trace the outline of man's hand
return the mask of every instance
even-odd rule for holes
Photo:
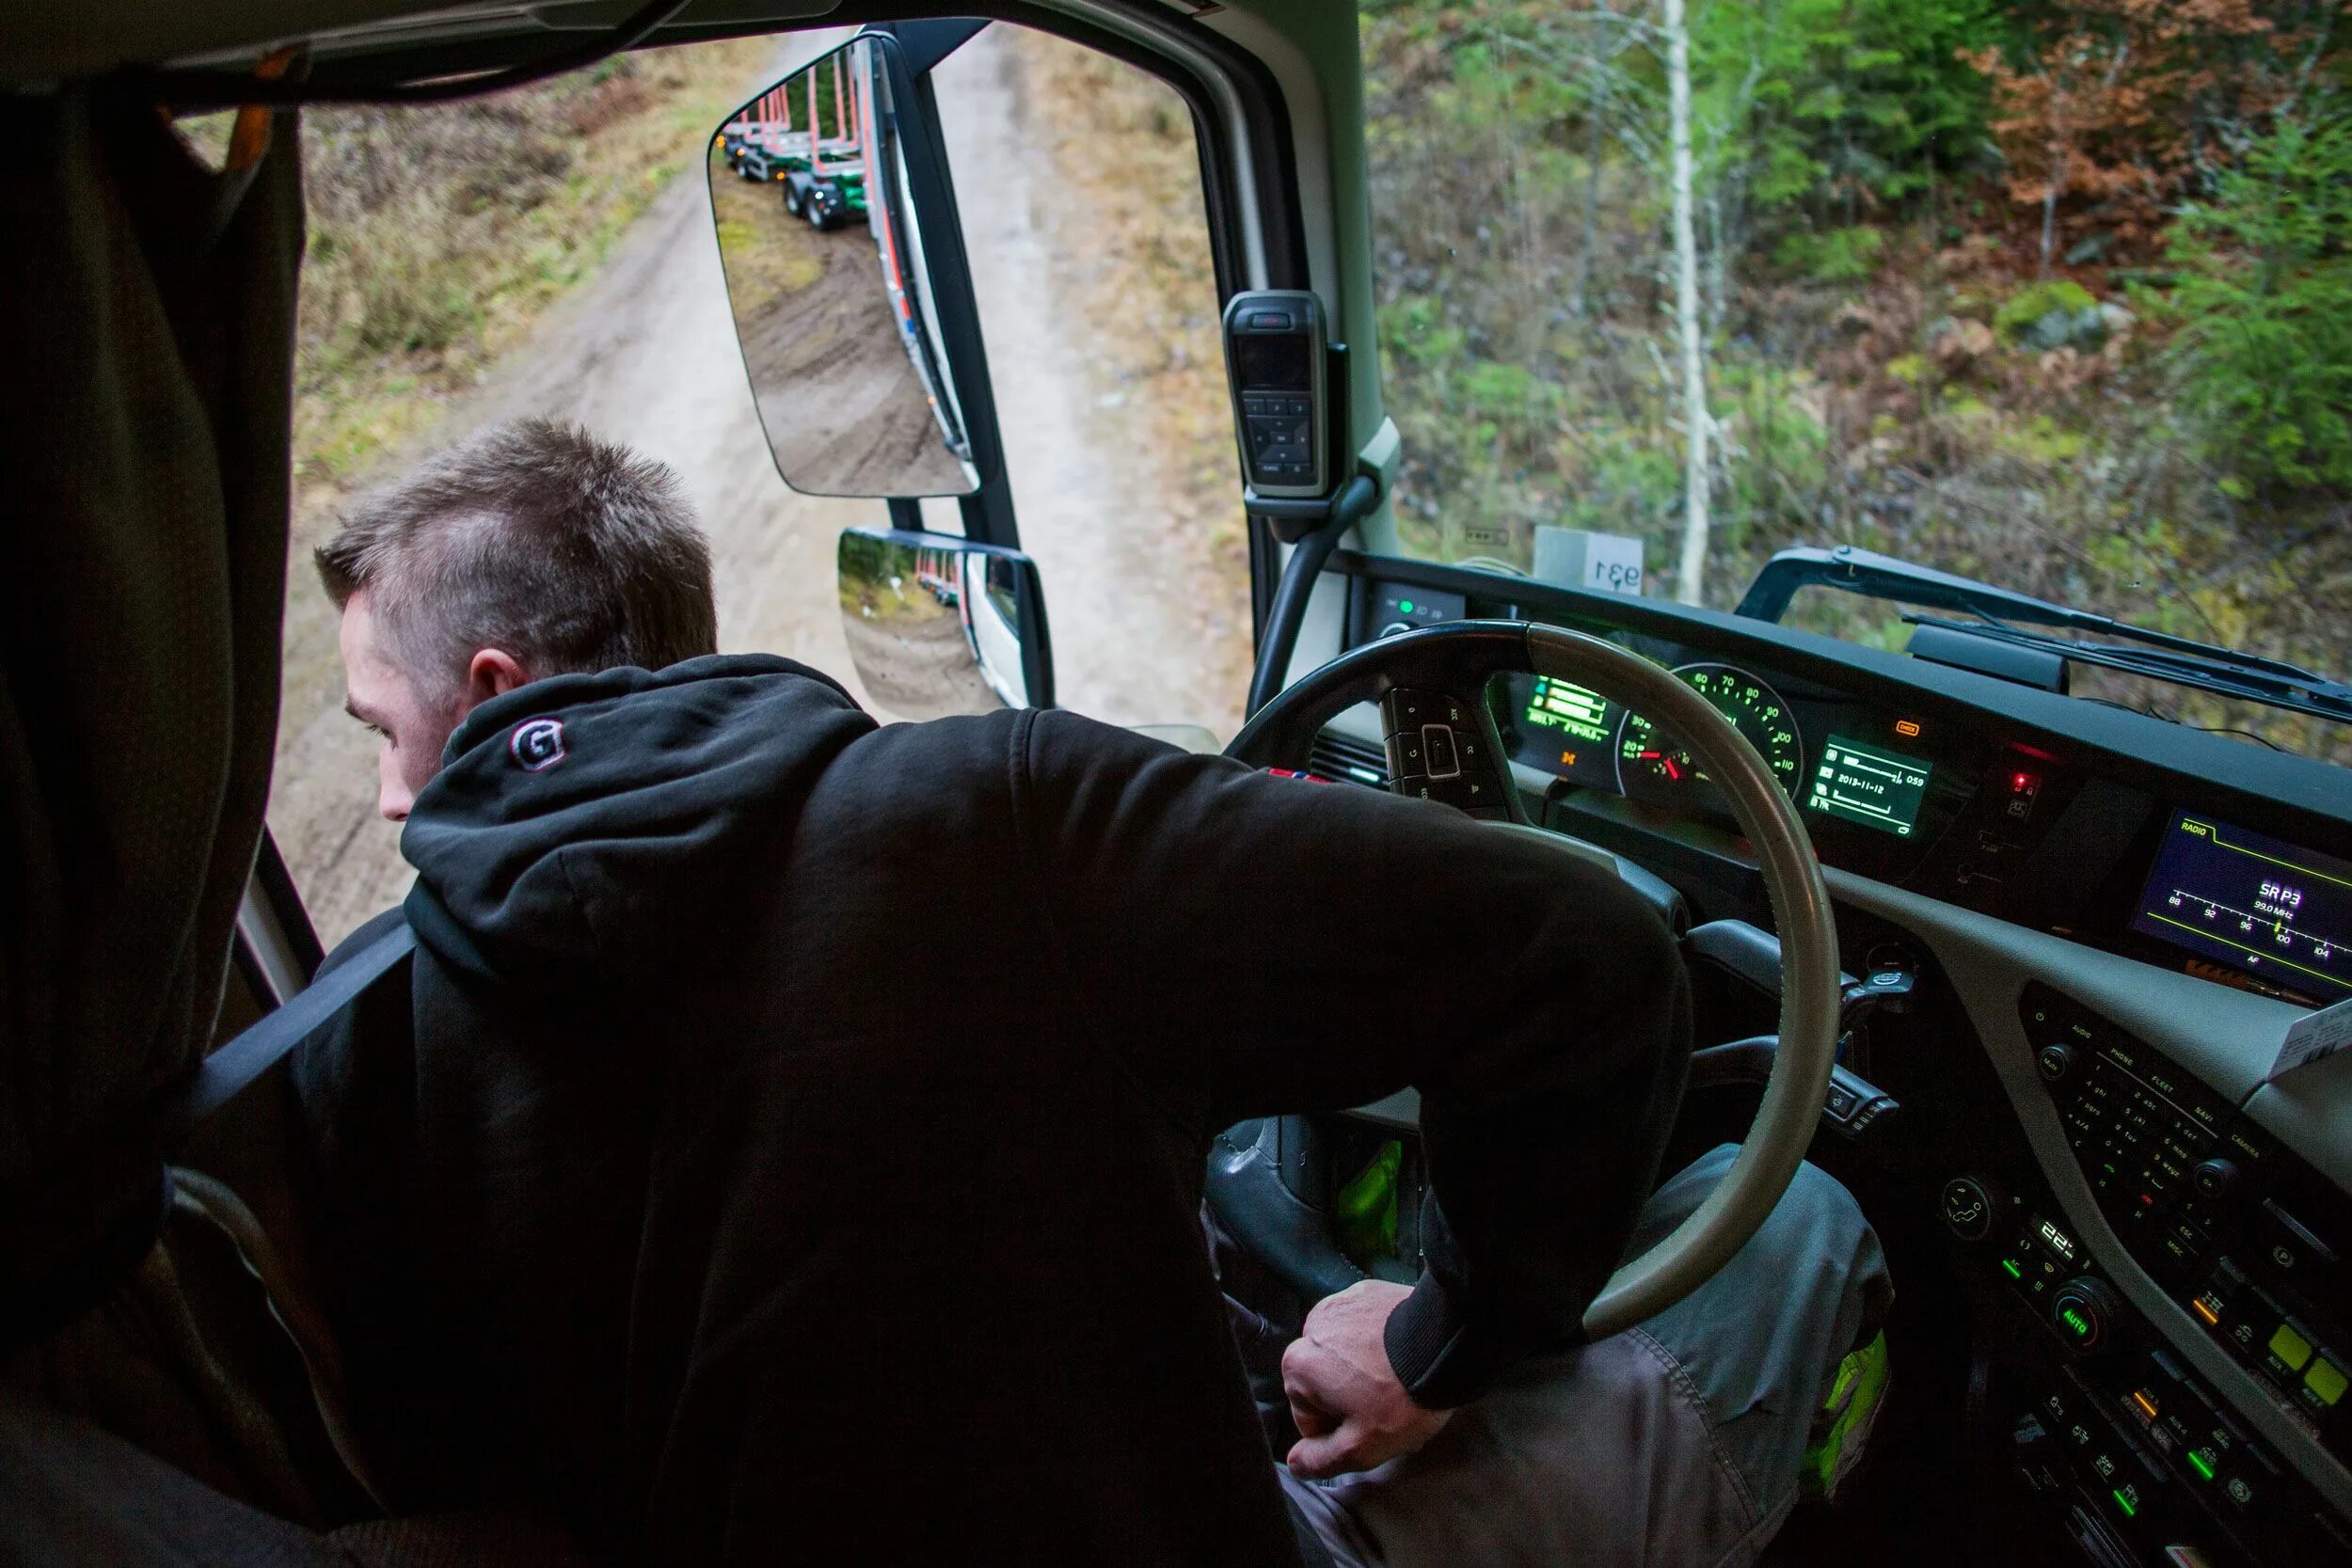
[[[1446,1424],[1451,1411],[1424,1409],[1412,1402],[1394,1373],[1385,1348],[1384,1328],[1389,1316],[1410,1292],[1404,1285],[1366,1279],[1316,1304],[1306,1319],[1301,1337],[1286,1349],[1282,1361],[1283,1385],[1295,1424],[1302,1436],[1286,1460],[1294,1474],[1317,1480],[1370,1468],[1422,1448]]]

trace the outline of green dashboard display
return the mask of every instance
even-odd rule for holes
[[[1858,743],[1844,736],[1832,736],[1827,742],[1806,795],[1806,805],[1826,815],[1864,824],[1899,836],[1910,836],[1915,830],[1931,768],[1927,762],[1897,754],[1877,746]]]
[[[1557,730],[1581,740],[1606,745],[1611,736],[1606,699],[1584,688],[1547,677],[1538,677],[1522,717],[1527,726]]]

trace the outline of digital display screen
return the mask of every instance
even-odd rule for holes
[[[1558,731],[1571,740],[1606,745],[1613,732],[1607,699],[1584,688],[1548,677],[1537,677],[1521,719],[1530,727]]]
[[[1915,831],[1931,772],[1930,763],[1834,735],[1827,741],[1806,794],[1805,805],[1825,815],[1864,824],[1897,836],[1909,837]]]
[[[1520,759],[1568,780],[1616,788],[1613,739],[1621,710],[1597,693],[1570,682],[1534,676],[1531,686],[1514,688],[1527,692],[1517,712],[1516,750]]]
[[[1244,390],[1268,389],[1307,393],[1312,389],[1308,336],[1296,333],[1256,334],[1242,332],[1232,335],[1237,382]]]
[[[2183,811],[2173,816],[2133,923],[2133,929],[2276,983],[2332,1001],[2352,994],[2352,863]]]
[[[2071,1263],[2075,1259],[2075,1243],[2053,1223],[2045,1219],[2039,1219],[2036,1233],[2040,1240],[2060,1258]]]

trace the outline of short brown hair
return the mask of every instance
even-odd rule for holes
[[[319,577],[339,610],[362,589],[370,591],[378,620],[409,673],[445,691],[476,650],[494,646],[517,657],[535,677],[631,665],[653,669],[716,651],[716,616],[709,549],[673,471],[571,426],[528,419],[494,428],[443,452],[347,511],[338,535],[314,552]]]

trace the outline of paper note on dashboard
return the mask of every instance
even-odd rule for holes
[[[2274,1082],[2292,1071],[2342,1051],[2352,1042],[2352,999],[2302,1016],[2289,1027],[2276,1061],[2265,1082]]]

